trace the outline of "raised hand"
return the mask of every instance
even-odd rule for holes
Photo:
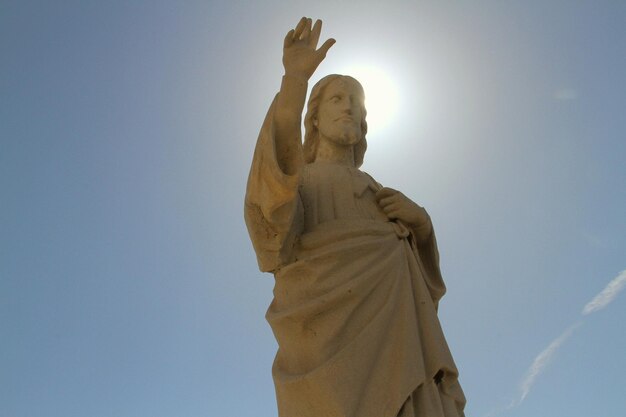
[[[299,22],[295,29],[290,30],[287,34],[284,40],[283,53],[283,65],[285,69],[285,75],[299,77],[308,80],[312,75],[325,57],[327,52],[336,41],[333,38],[329,39],[317,50],[317,46],[320,36],[322,24],[321,20],[317,20],[313,26],[310,18],[303,17]]]
[[[403,222],[414,230],[420,242],[424,241],[430,236],[432,229],[431,221],[429,216],[425,209],[412,201],[402,193],[391,188],[385,187],[376,192],[376,201],[389,219],[393,220],[397,219]]]

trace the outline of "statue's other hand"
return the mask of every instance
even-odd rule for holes
[[[316,49],[320,36],[322,24],[321,20],[317,20],[313,26],[310,18],[303,17],[299,22],[295,29],[290,30],[287,34],[284,40],[283,53],[283,64],[286,75],[298,77],[308,80],[312,75],[325,57],[329,49],[336,41],[332,38],[327,40],[319,49]]]
[[[430,234],[432,226],[430,218],[425,209],[411,200],[402,193],[391,188],[385,187],[376,192],[376,200],[378,204],[389,219],[393,220],[397,219],[412,227],[419,235],[420,240],[426,239]]]

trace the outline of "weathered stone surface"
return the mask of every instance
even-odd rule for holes
[[[285,37],[283,59],[285,71],[280,90],[269,110],[259,136],[248,181],[245,203],[245,218],[261,271],[273,272],[276,281],[273,301],[266,316],[280,345],[273,368],[280,417],[444,417],[462,416],[465,399],[457,379],[458,373],[444,337],[437,315],[437,305],[445,291],[431,219],[425,210],[398,191],[382,186],[359,168],[365,155],[367,126],[365,119],[364,92],[358,81],[348,76],[330,75],[319,81],[312,89],[304,122],[306,132],[303,144],[300,128],[308,81],[335,41],[330,39],[317,49],[322,22],[304,18]]]

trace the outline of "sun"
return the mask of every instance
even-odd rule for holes
[[[389,75],[382,69],[372,66],[361,65],[347,67],[340,73],[352,76],[362,84],[365,94],[365,103],[367,112],[368,133],[381,131],[391,123],[395,117],[398,107],[398,92],[395,84]]]

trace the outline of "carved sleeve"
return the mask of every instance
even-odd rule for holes
[[[301,169],[293,175],[286,175],[279,166],[276,155],[275,134],[273,122],[276,98],[270,108],[263,124],[256,146],[247,185],[244,212],[247,227],[257,258],[261,271],[270,272],[291,261],[293,244],[302,227],[302,204],[299,197],[298,190],[301,174]]]

